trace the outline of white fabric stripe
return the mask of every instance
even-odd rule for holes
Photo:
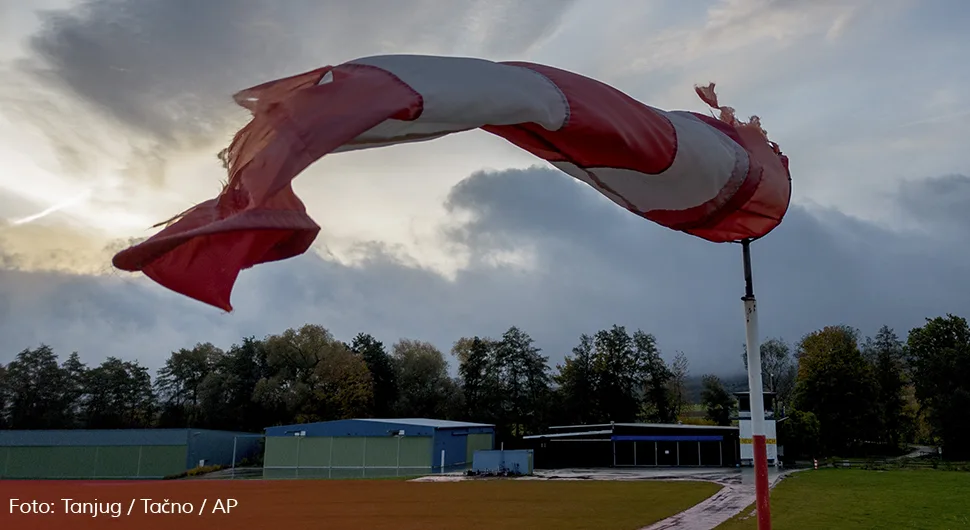
[[[411,121],[399,120],[385,120],[385,121],[363,133],[348,143],[334,150],[335,153],[382,147],[404,143],[412,143],[433,140],[454,133],[477,128],[460,125],[437,123],[427,123],[420,120]]]
[[[663,173],[652,175],[626,169],[606,168],[589,168],[590,172],[639,210],[644,212],[654,210],[684,210],[701,205],[715,198],[734,175],[745,175],[748,169],[749,159],[743,148],[726,135],[686,112],[661,112],[674,126],[677,137],[677,152],[670,167]]]
[[[522,67],[500,64],[482,59],[409,55],[388,55],[363,58],[348,63],[374,66],[395,75],[424,98],[424,108],[417,122],[442,124],[449,130],[477,128],[486,125],[510,125],[532,122],[550,130],[557,130],[564,126],[568,116],[568,107],[564,96],[557,86],[539,73]]]
[[[627,205],[620,197],[601,188],[597,184],[589,175],[585,170],[574,164],[567,162],[556,161],[550,162],[553,166],[567,174],[589,185],[612,201],[625,209]]]

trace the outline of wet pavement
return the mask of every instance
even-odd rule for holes
[[[755,501],[754,484],[754,472],[752,468],[647,468],[625,469],[608,468],[604,469],[576,469],[536,470],[533,476],[512,478],[512,480],[605,480],[618,481],[631,480],[700,481],[713,482],[723,486],[717,493],[689,509],[639,530],[710,530],[741,512]],[[481,480],[481,478],[467,477],[461,474],[445,474],[418,478],[414,481],[442,481]],[[769,484],[773,487],[792,471],[780,471],[776,468],[769,467]]]

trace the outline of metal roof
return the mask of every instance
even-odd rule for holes
[[[0,430],[0,446],[133,446],[137,445],[154,446],[188,445],[195,435],[205,435],[211,433],[227,433],[223,431],[215,431],[203,429],[72,429],[67,430]],[[252,434],[250,433],[228,433],[232,434]]]
[[[705,430],[738,430],[738,427],[734,426],[692,425],[694,424],[666,424],[644,423],[616,423],[615,426],[634,427],[659,428],[673,428],[682,429]]]
[[[491,424],[487,424],[446,420],[442,420],[422,418],[398,418],[380,419],[366,418],[364,419],[354,419],[354,421],[360,421],[397,424],[421,426],[438,429],[451,428],[490,427],[495,427]]]
[[[523,439],[555,438],[576,437],[587,435],[593,435],[612,434],[612,430],[599,430],[597,431],[574,432],[542,435],[535,435],[523,436]]]
[[[553,426],[549,427],[550,430],[557,429],[557,430],[586,428],[597,427],[613,427],[617,426],[630,427],[659,428],[703,429],[708,430],[712,429],[719,430],[738,430],[737,426],[719,426],[705,425],[683,424],[669,424],[647,423],[608,423],[606,424],[572,425],[562,426]]]

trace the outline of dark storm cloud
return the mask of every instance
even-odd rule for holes
[[[88,0],[69,10],[43,12],[41,29],[28,41],[32,54],[18,66],[44,82],[67,89],[70,94],[92,104],[115,119],[166,144],[203,140],[223,141],[233,92],[267,80],[368,54],[436,51],[443,54],[462,47],[471,33],[484,33],[484,53],[520,53],[557,27],[560,18],[573,2],[560,0],[531,0],[525,3],[508,3],[485,0],[390,2],[386,0],[285,0]],[[36,111],[44,111],[39,101]]]
[[[471,175],[452,190],[447,202],[448,209],[472,215],[469,224],[447,231],[451,243],[471,249],[473,263],[453,279],[402,264],[379,244],[366,245],[368,259],[358,266],[344,266],[312,254],[243,272],[234,295],[235,314],[227,315],[129,277],[94,278],[6,271],[0,275],[0,334],[4,339],[0,360],[6,361],[20,349],[46,341],[65,353],[75,349],[92,361],[114,354],[158,366],[170,350],[209,339],[225,347],[247,334],[259,336],[308,322],[321,323],[346,340],[361,330],[390,343],[402,337],[430,340],[446,350],[457,337],[474,334],[496,336],[511,324],[523,327],[556,363],[580,336],[615,323],[655,333],[668,358],[678,349],[686,352],[696,373],[740,371],[739,353],[743,342],[740,252],[738,245],[715,245],[656,226],[618,208],[593,191],[552,170],[534,169]],[[794,206],[780,228],[753,246],[755,282],[764,336],[781,336],[792,341],[823,325],[847,323],[870,335],[886,323],[903,335],[926,317],[947,313],[970,315],[970,299],[966,295],[970,252],[956,233],[933,238],[890,231],[830,210],[809,211]],[[936,192],[950,177],[906,184],[898,199],[901,211],[927,213],[916,221],[940,224],[949,211],[956,225],[963,210],[945,208],[954,192]],[[523,248],[533,257],[529,269],[495,264],[490,255]]]

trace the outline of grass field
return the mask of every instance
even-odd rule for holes
[[[970,473],[927,470],[909,470],[877,471],[832,469],[827,470],[799,472],[785,479],[772,490],[771,499],[772,526],[773,530],[800,529],[892,529],[947,529],[970,528]],[[719,530],[753,530],[757,528],[756,517],[746,517],[753,509],[753,505],[733,519],[718,527]]]
[[[248,528],[331,529],[459,530],[470,529],[574,529],[633,530],[678,513],[717,492],[720,486],[699,482],[609,481],[535,481],[487,480],[452,482],[408,482],[392,480],[325,481],[214,481],[105,482],[0,482],[0,528],[32,529],[83,528],[194,529]],[[126,511],[132,499],[137,499],[132,515],[113,518],[103,515],[64,515],[63,497],[81,501],[120,502]],[[142,498],[188,503],[197,511],[204,499],[209,507],[203,514],[144,514]],[[54,501],[58,515],[9,515],[8,499]],[[234,498],[238,504],[229,514],[210,514],[216,499]]]

